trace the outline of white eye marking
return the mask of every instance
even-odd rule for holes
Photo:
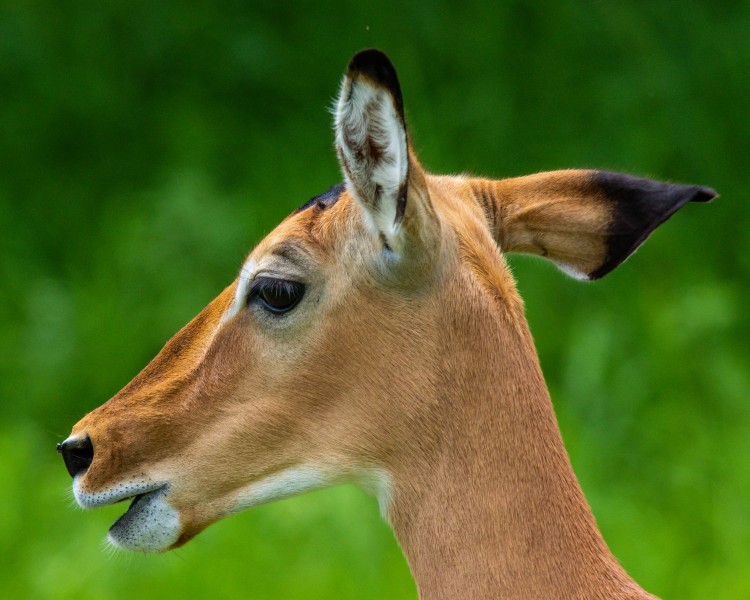
[[[257,266],[255,260],[248,260],[243,266],[239,277],[233,303],[223,316],[222,323],[229,320],[240,311],[244,305],[249,289],[249,287],[254,277],[255,271]]]

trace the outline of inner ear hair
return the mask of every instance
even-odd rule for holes
[[[335,116],[336,146],[339,159],[348,187],[355,197],[365,208],[378,236],[383,238],[392,250],[397,244],[393,236],[405,213],[409,160],[408,143],[404,119],[402,94],[395,69],[386,56],[378,50],[366,50],[354,56],[349,65],[340,90]]]

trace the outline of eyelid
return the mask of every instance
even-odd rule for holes
[[[255,275],[252,280],[248,283],[246,294],[248,296],[257,291],[265,285],[275,285],[287,283],[299,284],[306,287],[306,284],[299,277],[286,275],[285,276],[263,273]]]
[[[278,277],[263,275],[256,275],[249,284],[246,295],[249,298],[257,294],[259,290],[268,285],[273,285],[282,283],[289,280]]]
[[[303,281],[303,272],[297,269],[290,268],[288,263],[283,264],[283,270],[275,267],[281,266],[278,262],[274,261],[270,264],[264,264],[252,274],[249,279],[248,285],[252,285],[255,280],[261,278],[277,280]]]
[[[295,308],[302,299],[306,291],[306,285],[302,282],[291,279],[265,276],[256,276],[250,284],[245,296],[244,302],[247,307],[253,304],[259,304],[272,313],[279,315],[285,314]],[[282,290],[293,300],[287,305],[277,306],[263,294],[270,290],[276,290],[277,293]]]

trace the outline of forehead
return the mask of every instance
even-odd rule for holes
[[[347,232],[353,219],[352,210],[353,200],[343,184],[338,184],[305,202],[269,234],[250,254],[246,263],[257,263],[262,257],[271,254],[293,262],[304,262],[308,257],[321,259],[335,254],[339,246],[340,239]]]

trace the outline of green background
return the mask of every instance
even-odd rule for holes
[[[723,197],[713,205],[688,205],[624,265],[596,285],[572,281],[541,260],[512,260],[572,461],[610,547],[645,588],[666,598],[750,598],[750,391],[747,294],[750,277],[748,180],[750,125],[750,4],[746,1],[469,2],[280,3],[225,2],[5,0],[0,7],[0,598],[415,598],[416,592],[400,552],[373,499],[353,487],[342,487],[256,509],[217,524],[179,551],[159,556],[111,553],[100,540],[122,506],[84,513],[73,506],[69,478],[54,448],[77,420],[128,382],[172,334],[233,279],[246,252],[295,207],[339,180],[328,111],[348,58],[364,46],[385,49],[399,69],[412,137],[424,165],[433,172],[466,172],[502,177],[566,167],[602,168],[715,187]]]

